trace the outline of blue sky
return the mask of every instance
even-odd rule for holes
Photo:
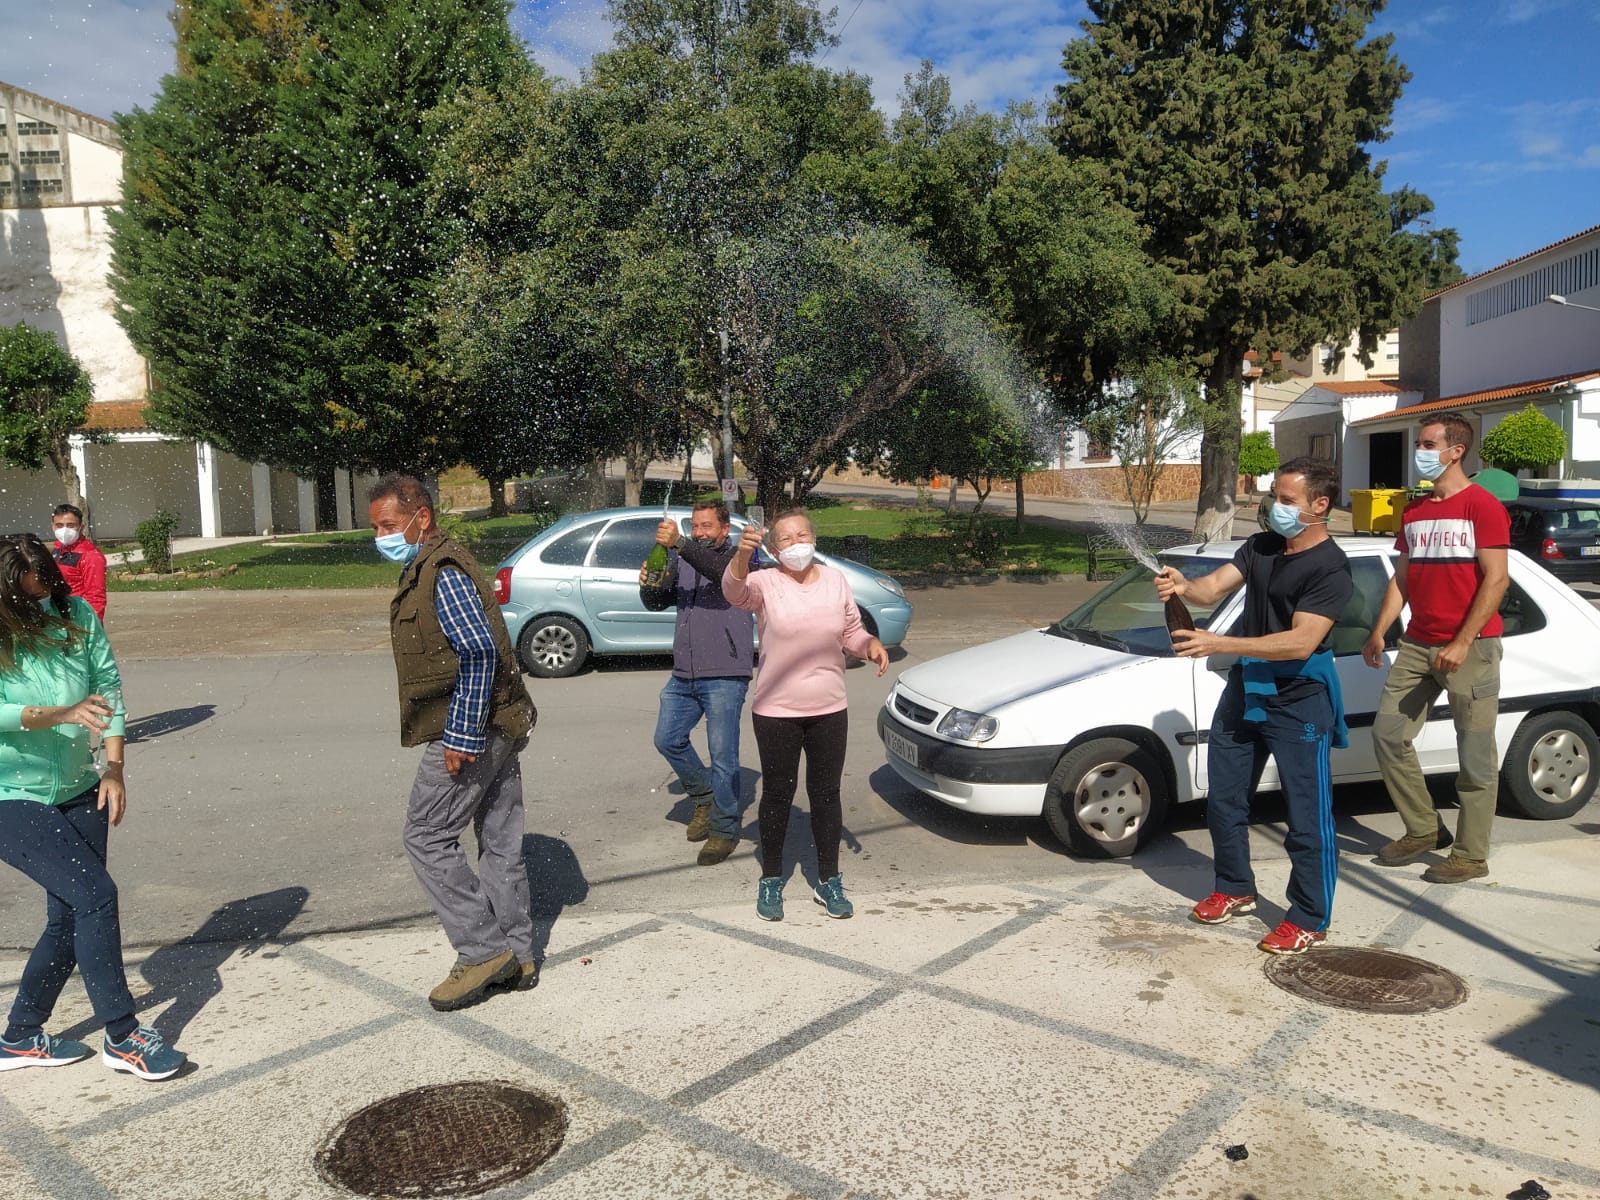
[[[1396,112],[1393,138],[1374,151],[1389,162],[1388,185],[1410,184],[1435,200],[1435,223],[1461,230],[1461,264],[1472,273],[1600,223],[1600,8],[1596,0],[1393,0],[1374,27],[1397,35],[1396,51],[1414,75]],[[1061,78],[1060,49],[1078,30],[1085,8],[1072,0],[838,0],[836,26],[843,34],[825,65],[868,75],[881,107],[894,112],[904,76],[926,57],[951,78],[956,100],[998,109],[1014,98],[1047,102]],[[147,104],[173,62],[168,0],[49,0],[27,12],[33,26],[10,21],[0,48],[0,79],[101,116]],[[610,37],[603,0],[520,0],[512,19],[537,59],[555,73],[573,78]]]

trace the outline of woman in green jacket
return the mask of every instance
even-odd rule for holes
[[[99,619],[83,600],[73,596],[45,544],[31,533],[0,537],[0,859],[41,885],[47,893],[47,925],[26,965],[0,1044],[0,1071],[31,1066],[62,1066],[91,1055],[90,1046],[47,1035],[43,1027],[76,964],[98,1021],[106,1030],[100,1057],[107,1066],[153,1080],[176,1074],[186,1059],[155,1028],[139,1025],[123,969],[116,887],[105,867],[109,826],[121,822],[126,797],[123,779],[124,723],[117,666]],[[101,734],[107,760],[103,776],[94,766],[91,745],[92,734]]]

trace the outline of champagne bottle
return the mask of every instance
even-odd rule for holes
[[[657,542],[652,549],[647,559],[646,566],[646,586],[658,588],[662,586],[666,578],[668,563],[668,552],[666,547]]]
[[[1193,617],[1184,601],[1175,592],[1166,599],[1164,607],[1165,620],[1170,634],[1182,630],[1194,631],[1196,627]]]

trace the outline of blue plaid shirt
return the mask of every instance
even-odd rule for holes
[[[486,747],[485,729],[491,709],[493,676],[498,658],[493,635],[476,587],[464,572],[447,566],[438,573],[435,594],[436,609],[444,633],[459,659],[457,680],[448,710],[442,742],[444,747],[465,754],[480,754]]]

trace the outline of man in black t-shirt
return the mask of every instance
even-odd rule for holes
[[[1186,596],[1211,605],[1243,584],[1247,586],[1243,616],[1228,636],[1204,630],[1177,630],[1172,636],[1176,655],[1191,658],[1237,653],[1208,738],[1208,825],[1213,841],[1216,891],[1193,908],[1194,919],[1212,925],[1255,910],[1256,891],[1248,844],[1250,803],[1270,752],[1276,763],[1287,808],[1289,833],[1284,845],[1291,859],[1287,918],[1258,944],[1269,953],[1301,953],[1325,939],[1337,875],[1337,853],[1331,809],[1330,748],[1346,745],[1342,700],[1327,637],[1354,590],[1347,558],[1327,532],[1328,514],[1339,485],[1337,470],[1327,462],[1301,457],[1284,464],[1277,473],[1266,530],[1247,539],[1229,564],[1192,581],[1170,566],[1154,579],[1159,597]]]

